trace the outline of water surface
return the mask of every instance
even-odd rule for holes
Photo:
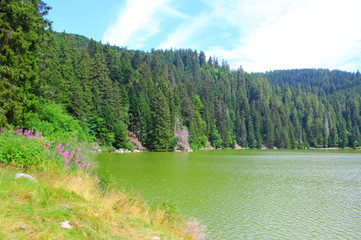
[[[348,151],[306,151],[223,150],[219,151],[202,151],[187,153],[153,153],[149,152],[125,154],[101,153],[96,158],[100,165],[100,170],[106,169],[116,176],[129,188],[136,189],[146,200],[156,203],[170,201],[185,214],[199,219],[208,227],[211,237],[219,235],[224,239],[329,239],[361,239],[361,153]]]

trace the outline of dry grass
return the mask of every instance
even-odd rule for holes
[[[200,224],[196,219],[189,220],[191,221],[186,222],[186,226],[184,230],[184,231],[188,237],[195,240],[199,240],[204,239],[207,237],[206,233],[207,229],[206,226]]]

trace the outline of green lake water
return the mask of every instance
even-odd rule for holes
[[[154,153],[150,152],[125,154],[101,153],[96,155],[96,159],[99,163],[99,171],[107,170],[117,177],[123,185],[140,193],[143,198],[150,202],[157,203],[168,201],[172,202],[182,213],[199,219],[209,229],[209,239],[219,235],[223,239],[361,239],[361,151],[326,151],[322,150],[298,151],[268,150],[221,150],[219,151],[201,151],[186,153]]]

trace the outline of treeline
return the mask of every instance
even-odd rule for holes
[[[123,147],[127,146],[127,130],[134,132],[145,146],[152,150],[172,149],[178,142],[173,136],[176,120],[188,129],[192,148],[197,149],[206,145],[208,141],[216,148],[232,148],[238,145],[251,148],[271,147],[286,148],[322,147],[357,147],[360,142],[360,99],[361,78],[359,73],[354,74],[349,72],[310,69],[268,72],[264,74],[250,74],[240,69],[231,71],[226,62],[219,63],[216,58],[206,58],[204,53],[191,50],[154,50],[150,52],[134,51],[102,44],[74,35],[54,33],[55,42],[43,47],[45,52],[53,55],[46,58],[49,64],[40,69],[49,74],[42,74],[47,87],[44,97],[49,98],[64,106],[69,113],[79,120],[84,130],[102,143]]]
[[[33,52],[36,57],[35,67],[28,70],[37,72],[31,81],[37,84],[23,90],[41,103],[49,100],[55,103],[76,119],[83,132],[101,144],[124,148],[133,148],[127,137],[127,130],[135,133],[144,146],[152,150],[172,150],[177,144],[177,140],[174,136],[175,125],[183,126],[189,130],[189,143],[193,149],[198,149],[210,142],[215,148],[234,148],[237,144],[243,147],[252,148],[271,147],[284,148],[326,147],[356,147],[360,145],[360,131],[361,77],[359,73],[311,69],[278,71],[269,72],[264,74],[250,74],[241,69],[231,70],[228,64],[213,57],[206,59],[204,52],[184,49],[174,50],[153,50],[149,52],[135,51],[99,43],[77,35],[52,32],[48,28],[39,40],[40,48]],[[25,125],[32,121],[39,129],[49,119],[36,104],[30,106],[20,103],[24,112],[37,112],[37,121],[11,114],[4,104],[4,94],[0,95],[1,125],[8,123],[19,125]],[[1,75],[2,81],[12,77]],[[10,85],[1,84],[4,89],[11,88]],[[10,68],[20,68],[16,64]],[[1,42],[6,43],[5,36]]]

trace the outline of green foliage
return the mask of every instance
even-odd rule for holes
[[[0,2],[0,98],[0,125],[9,124],[22,125],[26,119],[28,111],[31,111],[33,106],[36,101],[36,94],[42,84],[38,79],[39,46],[46,34],[46,30],[50,24],[44,17],[49,9],[46,4],[39,0],[31,0],[17,1],[5,0]]]
[[[190,123],[189,129],[190,133],[189,142],[191,146],[191,148],[196,150],[206,146],[208,139],[206,135],[207,126],[203,119],[201,117],[200,113],[196,111],[195,115]]]
[[[110,130],[106,127],[106,123],[104,119],[93,115],[93,116],[89,118],[89,123],[90,135],[95,137],[97,139],[98,143],[108,145],[112,145],[115,139],[115,137],[114,133],[109,131]]]
[[[163,93],[159,87],[154,98],[152,102],[152,129],[150,132],[150,146],[151,150],[155,150],[159,151],[164,150],[168,150],[174,147],[173,127],[171,123],[171,117],[169,107],[166,99]]]
[[[201,100],[199,96],[200,95],[195,95],[193,99],[193,101],[195,105],[196,108],[200,114],[203,114],[204,110],[204,105],[203,105]]]
[[[85,42],[72,44],[79,48],[71,50],[78,54],[69,54],[75,63],[80,61],[83,65],[75,64],[74,71],[89,72],[89,80],[87,84],[87,74],[76,73],[72,95],[74,99],[67,110],[80,121],[81,126],[101,143],[124,148],[131,148],[126,134],[127,130],[134,132],[145,147],[154,150],[171,149],[174,144],[172,134],[176,117],[180,117],[182,124],[189,129],[189,143],[195,150],[205,146],[208,140],[213,138],[217,147],[235,147],[236,142],[243,147],[258,148],[262,146],[284,148],[323,147],[343,147],[352,146],[355,141],[360,142],[360,95],[355,86],[360,85],[361,79],[359,75],[336,71],[318,70],[276,71],[264,74],[247,74],[241,69],[231,71],[224,61],[220,67],[216,58],[210,58],[206,64],[204,55],[188,50],[140,52],[127,50],[100,44],[93,41]],[[215,125],[221,140],[219,145],[214,133],[213,125]],[[68,43],[76,39],[71,35],[64,35]],[[339,82],[339,78],[347,78],[347,84]],[[350,96],[358,100],[351,101],[343,96]],[[352,86],[356,90],[350,91],[342,91]],[[307,86],[300,85],[304,78]],[[83,55],[85,50],[89,53],[89,57]],[[301,77],[296,79],[293,73]],[[99,121],[92,116],[103,119]],[[94,102],[95,109],[91,107]],[[326,79],[327,84],[322,83]]]
[[[61,106],[56,104],[52,102],[45,102],[40,104],[36,112],[31,114],[31,116],[24,126],[25,128],[29,129],[33,129],[36,131],[42,131],[44,135],[55,140],[56,138],[60,141],[67,142],[73,138],[81,140],[85,140],[89,138],[87,136],[76,119],[67,113],[65,111]]]
[[[114,126],[114,141],[113,146],[116,148],[121,148],[125,149],[134,150],[134,146],[130,143],[129,143],[126,130],[126,125],[120,123]]]
[[[56,162],[51,162],[51,155],[48,150],[44,148],[45,144],[41,138],[34,138],[32,134],[23,135],[22,131],[20,137],[19,133],[11,129],[4,129],[0,134],[0,162],[4,165],[12,164],[13,166],[30,168],[30,167],[38,169],[50,168],[52,164],[53,165],[58,163]]]
[[[354,149],[357,149],[360,145],[361,144],[357,141],[354,141],[353,146]]]
[[[220,135],[215,125],[213,125],[213,128],[212,133],[210,139],[212,146],[217,149],[217,148],[221,148],[221,146],[222,140]]]

